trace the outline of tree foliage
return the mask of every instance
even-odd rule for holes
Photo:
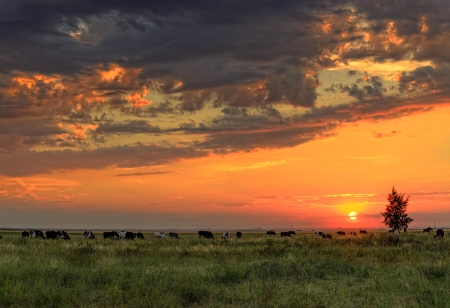
[[[406,232],[408,226],[414,219],[410,218],[406,212],[408,206],[409,200],[409,196],[405,197],[403,193],[398,193],[394,186],[391,193],[387,196],[388,203],[386,206],[386,211],[380,213],[384,218],[383,223],[391,229],[400,231],[402,229]]]

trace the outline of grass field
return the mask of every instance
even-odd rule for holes
[[[70,233],[71,240],[22,239],[19,232],[3,232],[0,242],[0,307],[450,307],[450,240],[446,237],[442,240],[435,240],[431,234],[409,232],[397,236],[383,233],[378,236],[337,237],[333,231],[333,240],[326,240],[304,232],[292,238],[269,237],[261,233],[244,233],[242,239],[219,240],[220,234],[215,232],[216,240],[197,239],[196,234],[180,234],[180,240],[164,239],[155,239],[148,233],[145,240],[104,240],[98,232],[96,240],[85,240],[80,234]]]

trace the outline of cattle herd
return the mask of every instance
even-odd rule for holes
[[[67,232],[63,230],[53,231],[55,230],[49,230],[44,233],[40,230],[22,231],[22,237],[26,238],[59,239],[70,240],[70,238]],[[140,232],[136,233],[128,231],[107,231],[103,233],[103,239],[119,239],[134,240],[135,238],[140,239],[145,239],[144,235]],[[202,230],[198,232],[199,239],[214,239],[213,232]],[[83,234],[84,239],[96,239],[95,235],[91,230],[86,230]],[[332,235],[317,230],[314,235],[327,239],[332,239]],[[295,231],[283,231],[279,233],[281,237],[290,237],[297,234]],[[437,229],[434,239],[443,239],[444,235],[443,229]],[[166,237],[165,233],[159,232],[154,232],[153,234],[154,238],[164,238]],[[179,239],[179,235],[175,232],[169,232],[169,239]],[[232,233],[225,231],[222,235],[222,239],[230,239]],[[266,231],[266,235],[276,236],[277,234],[274,229]],[[236,234],[236,239],[240,239],[244,235],[239,230]],[[365,230],[360,230],[359,235],[368,235],[370,234]],[[337,236],[344,236],[347,234],[343,231],[337,231]],[[428,233],[433,231],[433,228],[429,227],[422,231]],[[399,235],[399,232],[392,230],[387,231],[395,235]],[[357,232],[351,231],[349,236],[358,236]],[[374,237],[378,237],[378,234],[374,232],[369,235]]]

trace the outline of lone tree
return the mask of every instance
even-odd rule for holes
[[[409,200],[409,196],[405,198],[404,194],[400,193],[396,191],[394,186],[391,193],[389,194],[387,199],[389,203],[386,206],[386,211],[380,213],[384,218],[383,223],[390,228],[395,231],[399,231],[402,229],[406,232],[409,224],[414,220],[407,215],[406,212]]]

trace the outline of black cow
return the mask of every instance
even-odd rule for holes
[[[428,233],[433,231],[433,228],[429,227],[424,229],[423,228],[423,233],[426,233],[424,232]]]
[[[238,239],[242,238],[242,234],[239,230],[237,233],[236,231],[236,238]]]
[[[214,238],[213,234],[209,231],[198,231],[199,238],[201,238],[214,239]]]
[[[106,239],[119,239],[120,237],[118,233],[119,232],[113,231],[109,231],[111,232],[104,232],[103,234],[103,238]]]
[[[296,232],[294,231],[288,231],[290,235],[296,235]]]
[[[328,234],[322,233],[321,237],[324,239],[332,239],[332,238],[331,234]]]
[[[288,232],[280,232],[281,237],[291,237],[291,234]]]
[[[443,239],[444,235],[444,233],[443,229],[438,229],[436,232],[436,236],[435,234],[434,238],[439,239]]]
[[[139,232],[137,234],[137,238],[140,239],[145,239],[143,233]]]
[[[30,238],[36,238],[41,237],[39,238],[45,239],[43,232],[40,230],[31,230],[30,233]]]
[[[169,232],[169,238],[178,239],[179,239],[179,237],[177,233],[175,232]]]
[[[126,232],[124,238],[127,240],[134,240],[135,236],[136,235],[132,232]]]
[[[0,234],[0,239],[2,239],[2,236]]]
[[[270,230],[266,232],[266,235],[276,235],[276,232],[272,230]]]
[[[369,233],[365,230],[360,230],[360,234],[367,234]]]
[[[337,234],[341,236],[345,236],[347,234],[343,231],[337,231]]]
[[[46,231],[45,236],[46,234],[46,239],[58,239],[59,237],[59,233],[58,231],[54,231],[48,230],[50,231]]]
[[[86,230],[85,230],[83,234],[84,238],[87,239],[95,239],[95,235],[92,231]]]
[[[22,234],[22,238],[29,238],[30,234],[28,231],[23,231]]]

